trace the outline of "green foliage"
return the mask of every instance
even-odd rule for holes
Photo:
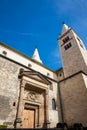
[[[3,128],[7,128],[7,125],[0,125],[0,129]]]

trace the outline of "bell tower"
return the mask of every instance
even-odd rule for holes
[[[60,50],[62,60],[62,64],[65,77],[65,78],[70,76],[80,71],[87,72],[87,52],[85,47],[82,41],[78,35],[70,28],[65,24],[63,24],[62,33],[59,37],[58,39]]]

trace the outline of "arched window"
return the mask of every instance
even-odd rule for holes
[[[56,102],[54,98],[52,100],[52,109],[55,110],[56,110]]]

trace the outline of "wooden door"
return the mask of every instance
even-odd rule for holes
[[[24,129],[25,128],[34,128],[35,121],[34,123],[35,117],[35,111],[30,109],[24,109],[23,114],[23,125],[22,123]]]

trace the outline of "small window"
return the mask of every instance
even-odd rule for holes
[[[69,41],[70,39],[68,35],[64,40],[63,38],[63,43],[65,43]]]
[[[1,52],[5,55],[7,55],[7,52],[5,51]]]
[[[28,67],[32,67],[32,66],[29,62]]]
[[[69,49],[72,45],[73,44],[69,43],[68,44],[64,46],[65,50]]]
[[[56,103],[54,97],[52,100],[52,109],[55,110],[56,110]]]
[[[59,75],[61,78],[62,74],[62,73],[60,73]]]
[[[16,106],[16,104],[17,103],[13,102],[13,106]]]
[[[48,74],[47,72],[47,76],[50,76],[49,72]]]

